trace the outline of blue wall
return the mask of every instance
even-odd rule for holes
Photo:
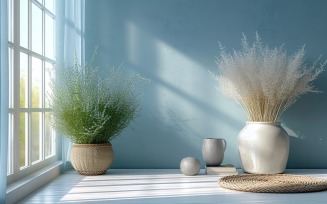
[[[210,76],[209,71],[218,73],[214,59],[218,54],[218,41],[222,42],[227,49],[240,49],[240,39],[243,31],[252,41],[257,30],[264,42],[272,46],[278,46],[283,43],[290,54],[306,44],[307,56],[306,60],[310,63],[321,54],[327,59],[327,1],[319,0],[211,0],[87,0],[86,4],[86,54],[89,58],[96,44],[100,46],[96,62],[101,66],[119,66],[122,62],[126,70],[137,72],[150,79],[152,83],[145,87],[142,99],[143,109],[136,121],[119,137],[113,142],[115,154],[113,168],[178,168],[182,157],[193,156],[199,158],[204,166],[201,154],[202,140],[207,137],[221,137],[226,139],[228,144],[223,163],[232,163],[240,167],[237,149],[237,134],[245,126],[246,118],[242,109],[235,103],[222,95],[215,89],[217,83]],[[291,136],[291,147],[288,168],[327,168],[327,72],[324,72],[314,84],[325,93],[303,95],[282,117],[282,121]]]

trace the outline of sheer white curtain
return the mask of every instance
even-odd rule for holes
[[[57,62],[56,71],[60,72],[60,70],[65,68],[65,65],[74,63],[74,54],[76,51],[79,63],[84,64],[84,34],[85,0],[56,0],[56,14],[57,18],[56,25],[56,60]],[[71,142],[63,136],[58,135],[62,142],[62,159],[64,163],[63,168],[63,172],[69,165],[69,157]]]
[[[9,98],[8,81],[9,77],[8,70],[9,72],[8,61],[8,28],[7,5],[7,1],[1,0],[0,7],[0,35],[1,39],[0,46],[1,46],[0,53],[0,67],[1,65],[0,74],[0,203],[5,203],[6,195],[7,166],[8,139],[8,108]]]

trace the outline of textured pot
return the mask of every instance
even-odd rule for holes
[[[266,122],[247,122],[246,126],[242,129],[238,136],[238,149],[243,171],[248,173],[263,174],[269,174],[284,173],[288,159],[289,151],[289,137],[285,130],[282,127],[279,122],[274,123]]]
[[[202,155],[205,162],[207,166],[217,166],[221,164],[224,158],[224,153],[226,148],[226,144],[227,144],[225,140],[221,138],[207,138],[203,140],[202,149]]]
[[[75,170],[82,175],[100,175],[105,174],[110,167],[112,163],[114,156],[112,145],[109,142],[104,144],[74,144],[71,150],[70,156],[72,165]]]

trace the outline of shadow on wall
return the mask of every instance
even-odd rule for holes
[[[237,134],[233,129],[236,124],[242,127],[242,122],[238,119],[239,109],[236,108],[234,114],[230,114],[225,105],[229,106],[228,101],[219,99],[220,94],[215,89],[215,82],[210,76],[205,66],[199,64],[187,56],[148,33],[147,31],[130,22],[126,22],[126,30],[128,42],[126,50],[128,56],[129,62],[124,64],[129,68],[131,72],[135,71],[150,79],[152,83],[146,88],[142,98],[144,110],[142,117],[137,121],[134,131],[123,134],[132,138],[137,133],[142,137],[133,144],[142,148],[131,150],[136,147],[131,147],[128,141],[117,140],[117,150],[120,146],[128,146],[128,151],[124,148],[124,152],[118,153],[124,157],[134,157],[140,156],[134,161],[143,161],[136,163],[125,163],[126,159],[120,159],[112,166],[115,168],[131,168],[137,166],[137,168],[177,168],[182,157],[193,156],[202,159],[201,152],[202,140],[206,137],[224,137],[229,143],[225,161],[233,164],[238,165],[238,158],[229,157],[236,154],[235,142],[235,138]],[[224,102],[225,107],[219,105]]]
[[[288,110],[284,113],[283,121],[291,127],[296,134],[296,137],[290,137],[290,154],[287,168],[327,168],[327,157],[323,155],[327,155],[327,128],[326,124],[327,118],[327,85],[326,83],[327,79],[326,70],[314,83],[318,90],[322,91],[322,93],[314,93],[308,94],[302,97]]]
[[[86,56],[91,56],[94,45],[100,44],[99,53],[95,62],[100,65],[119,65],[124,61],[125,68],[131,72],[138,72],[153,82],[145,88],[142,100],[143,111],[132,126],[113,142],[116,155],[112,168],[178,168],[180,160],[187,156],[195,156],[202,161],[201,152],[202,140],[207,137],[221,137],[226,139],[228,144],[224,163],[232,163],[239,167],[239,160],[237,150],[237,134],[245,125],[246,118],[242,109],[238,105],[222,96],[214,87],[218,84],[208,75],[208,70],[216,73],[216,65],[213,58],[218,54],[217,40],[220,40],[226,47],[238,49],[242,32],[250,35],[258,31],[265,40],[276,42],[285,42],[284,37],[290,40],[289,47],[301,46],[306,37],[299,35],[295,38],[289,35],[303,30],[303,21],[312,34],[316,29],[327,29],[319,24],[314,24],[302,14],[302,8],[310,9],[303,0],[299,3],[278,1],[210,1],[165,1],[105,1],[86,1]],[[326,138],[327,127],[324,123],[327,116],[325,105],[327,101],[326,94],[310,94],[303,97],[283,115],[282,122],[296,133],[300,133],[298,138],[291,137],[291,149],[288,168],[310,168],[326,166],[326,161],[321,162],[321,155],[326,154]],[[317,88],[327,92],[326,83],[327,72],[318,81]],[[321,50],[322,42],[317,43],[313,36],[307,43]],[[326,14],[310,15],[312,22],[319,22],[315,18],[323,19]],[[314,3],[311,11],[317,7]],[[294,18],[289,18],[294,13]]]
[[[144,94],[143,101],[144,110],[131,129],[127,132],[117,141],[117,145],[128,144],[130,140],[135,141],[136,146],[131,147],[128,145],[128,153],[125,148],[116,153],[122,156],[113,166],[118,168],[131,168],[137,166],[140,168],[174,168],[179,167],[179,163],[182,158],[189,156],[197,157],[202,163],[203,168],[204,166],[201,153],[202,141],[205,137],[225,137],[228,143],[228,149],[226,153],[225,161],[231,163],[232,158],[229,156],[235,154],[235,137],[227,137],[217,132],[216,127],[208,128],[215,122],[220,121],[217,127],[226,127],[232,129],[227,124],[242,124],[233,118],[220,111],[200,100],[192,95],[187,94],[174,86],[148,73],[141,69],[137,69],[139,73],[151,78],[152,82]],[[131,163],[123,163],[128,159],[125,157],[133,157],[135,162]],[[166,93],[161,93],[164,98],[154,96],[163,91]],[[226,136],[237,136],[237,131],[235,133]],[[173,97],[178,97],[180,101],[175,101]],[[232,161],[236,165],[238,161]],[[222,132],[226,128],[221,128]],[[155,102],[156,98],[159,101]],[[142,162],[137,164],[141,160]]]

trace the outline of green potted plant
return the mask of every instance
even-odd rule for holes
[[[51,81],[51,106],[53,110],[53,120],[52,124],[54,129],[66,136],[73,142],[70,156],[72,165],[76,171],[83,175],[98,175],[105,174],[110,167],[114,156],[111,141],[116,137],[132,122],[140,108],[137,91],[134,84],[136,78],[141,78],[137,74],[126,77],[123,76],[121,68],[113,68],[106,72],[92,65],[95,54],[93,55],[92,60],[84,65],[79,64],[75,55],[75,60],[74,65],[62,68],[58,68],[55,75]]]
[[[220,55],[217,62],[220,75],[216,76],[221,92],[241,105],[247,115],[248,121],[246,125],[239,134],[238,139],[238,149],[241,162],[244,171],[250,173],[281,173],[285,170],[288,158],[289,150],[289,139],[288,135],[281,125],[280,120],[282,113],[294,103],[299,96],[309,92],[317,92],[312,83],[322,71],[326,63],[326,61],[318,65],[319,59],[310,66],[306,65],[304,61],[305,52],[303,47],[293,55],[288,56],[282,46],[278,48],[271,48],[263,46],[259,36],[257,33],[255,42],[250,46],[244,34],[242,41],[243,50],[226,53],[222,45],[220,45]]]

